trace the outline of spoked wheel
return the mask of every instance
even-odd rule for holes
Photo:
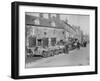
[[[54,51],[51,51],[50,56],[54,56]]]
[[[55,49],[54,54],[54,55],[58,55],[59,54],[57,49],[56,51]]]
[[[47,57],[47,53],[44,51],[43,50],[42,55],[44,58]]]

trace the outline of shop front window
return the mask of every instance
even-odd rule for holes
[[[54,46],[55,46],[56,42],[56,38],[51,38],[51,45]]]
[[[31,36],[28,38],[29,42],[29,47],[35,47],[36,45],[36,37],[32,36]]]
[[[41,46],[42,44],[42,39],[38,39],[37,42],[38,40],[38,46]]]

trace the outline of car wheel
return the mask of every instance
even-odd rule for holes
[[[44,58],[47,57],[45,50],[44,52],[43,50],[42,55]]]

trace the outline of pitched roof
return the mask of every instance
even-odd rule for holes
[[[26,24],[35,25],[36,25],[34,22],[34,20],[38,18],[40,21],[40,25],[37,26],[41,26],[48,27],[55,28],[51,26],[50,23],[50,22],[54,21],[56,25],[55,29],[56,28],[61,29],[67,30],[66,31],[71,33],[74,34],[75,34],[76,31],[75,30],[71,25],[67,23],[62,20],[59,19],[55,17],[49,19],[41,17],[32,16],[28,15],[26,15],[25,19],[26,17]]]
[[[25,24],[34,24],[34,21],[37,17],[36,16],[26,15],[25,16]]]

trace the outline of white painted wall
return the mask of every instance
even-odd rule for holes
[[[10,73],[11,65],[10,61],[11,63],[11,2],[15,0],[1,0],[0,3],[0,38],[1,36],[0,43],[0,81],[12,81],[14,80],[10,78]],[[98,6],[98,14],[100,14],[100,4],[100,0],[20,0],[23,1],[38,2],[46,3],[50,3],[65,4],[79,5],[83,5]],[[100,74],[96,75],[90,75],[76,76],[58,77],[52,78],[48,78],[34,79],[34,81],[100,81]],[[33,81],[33,79],[26,79],[26,81]],[[98,23],[98,27],[99,27],[98,30],[100,31],[100,23]],[[100,21],[100,15],[98,17],[98,22]],[[99,60],[98,61],[100,62],[100,56],[99,54],[98,56]],[[100,37],[99,35],[98,41],[100,41]],[[100,66],[100,64],[99,62],[98,69],[99,67],[100,69]],[[100,45],[100,42],[97,44]],[[99,48],[100,48],[100,46],[98,46]],[[100,54],[100,49],[99,51]],[[100,32],[98,33],[100,34]],[[100,71],[99,69],[99,73]]]

